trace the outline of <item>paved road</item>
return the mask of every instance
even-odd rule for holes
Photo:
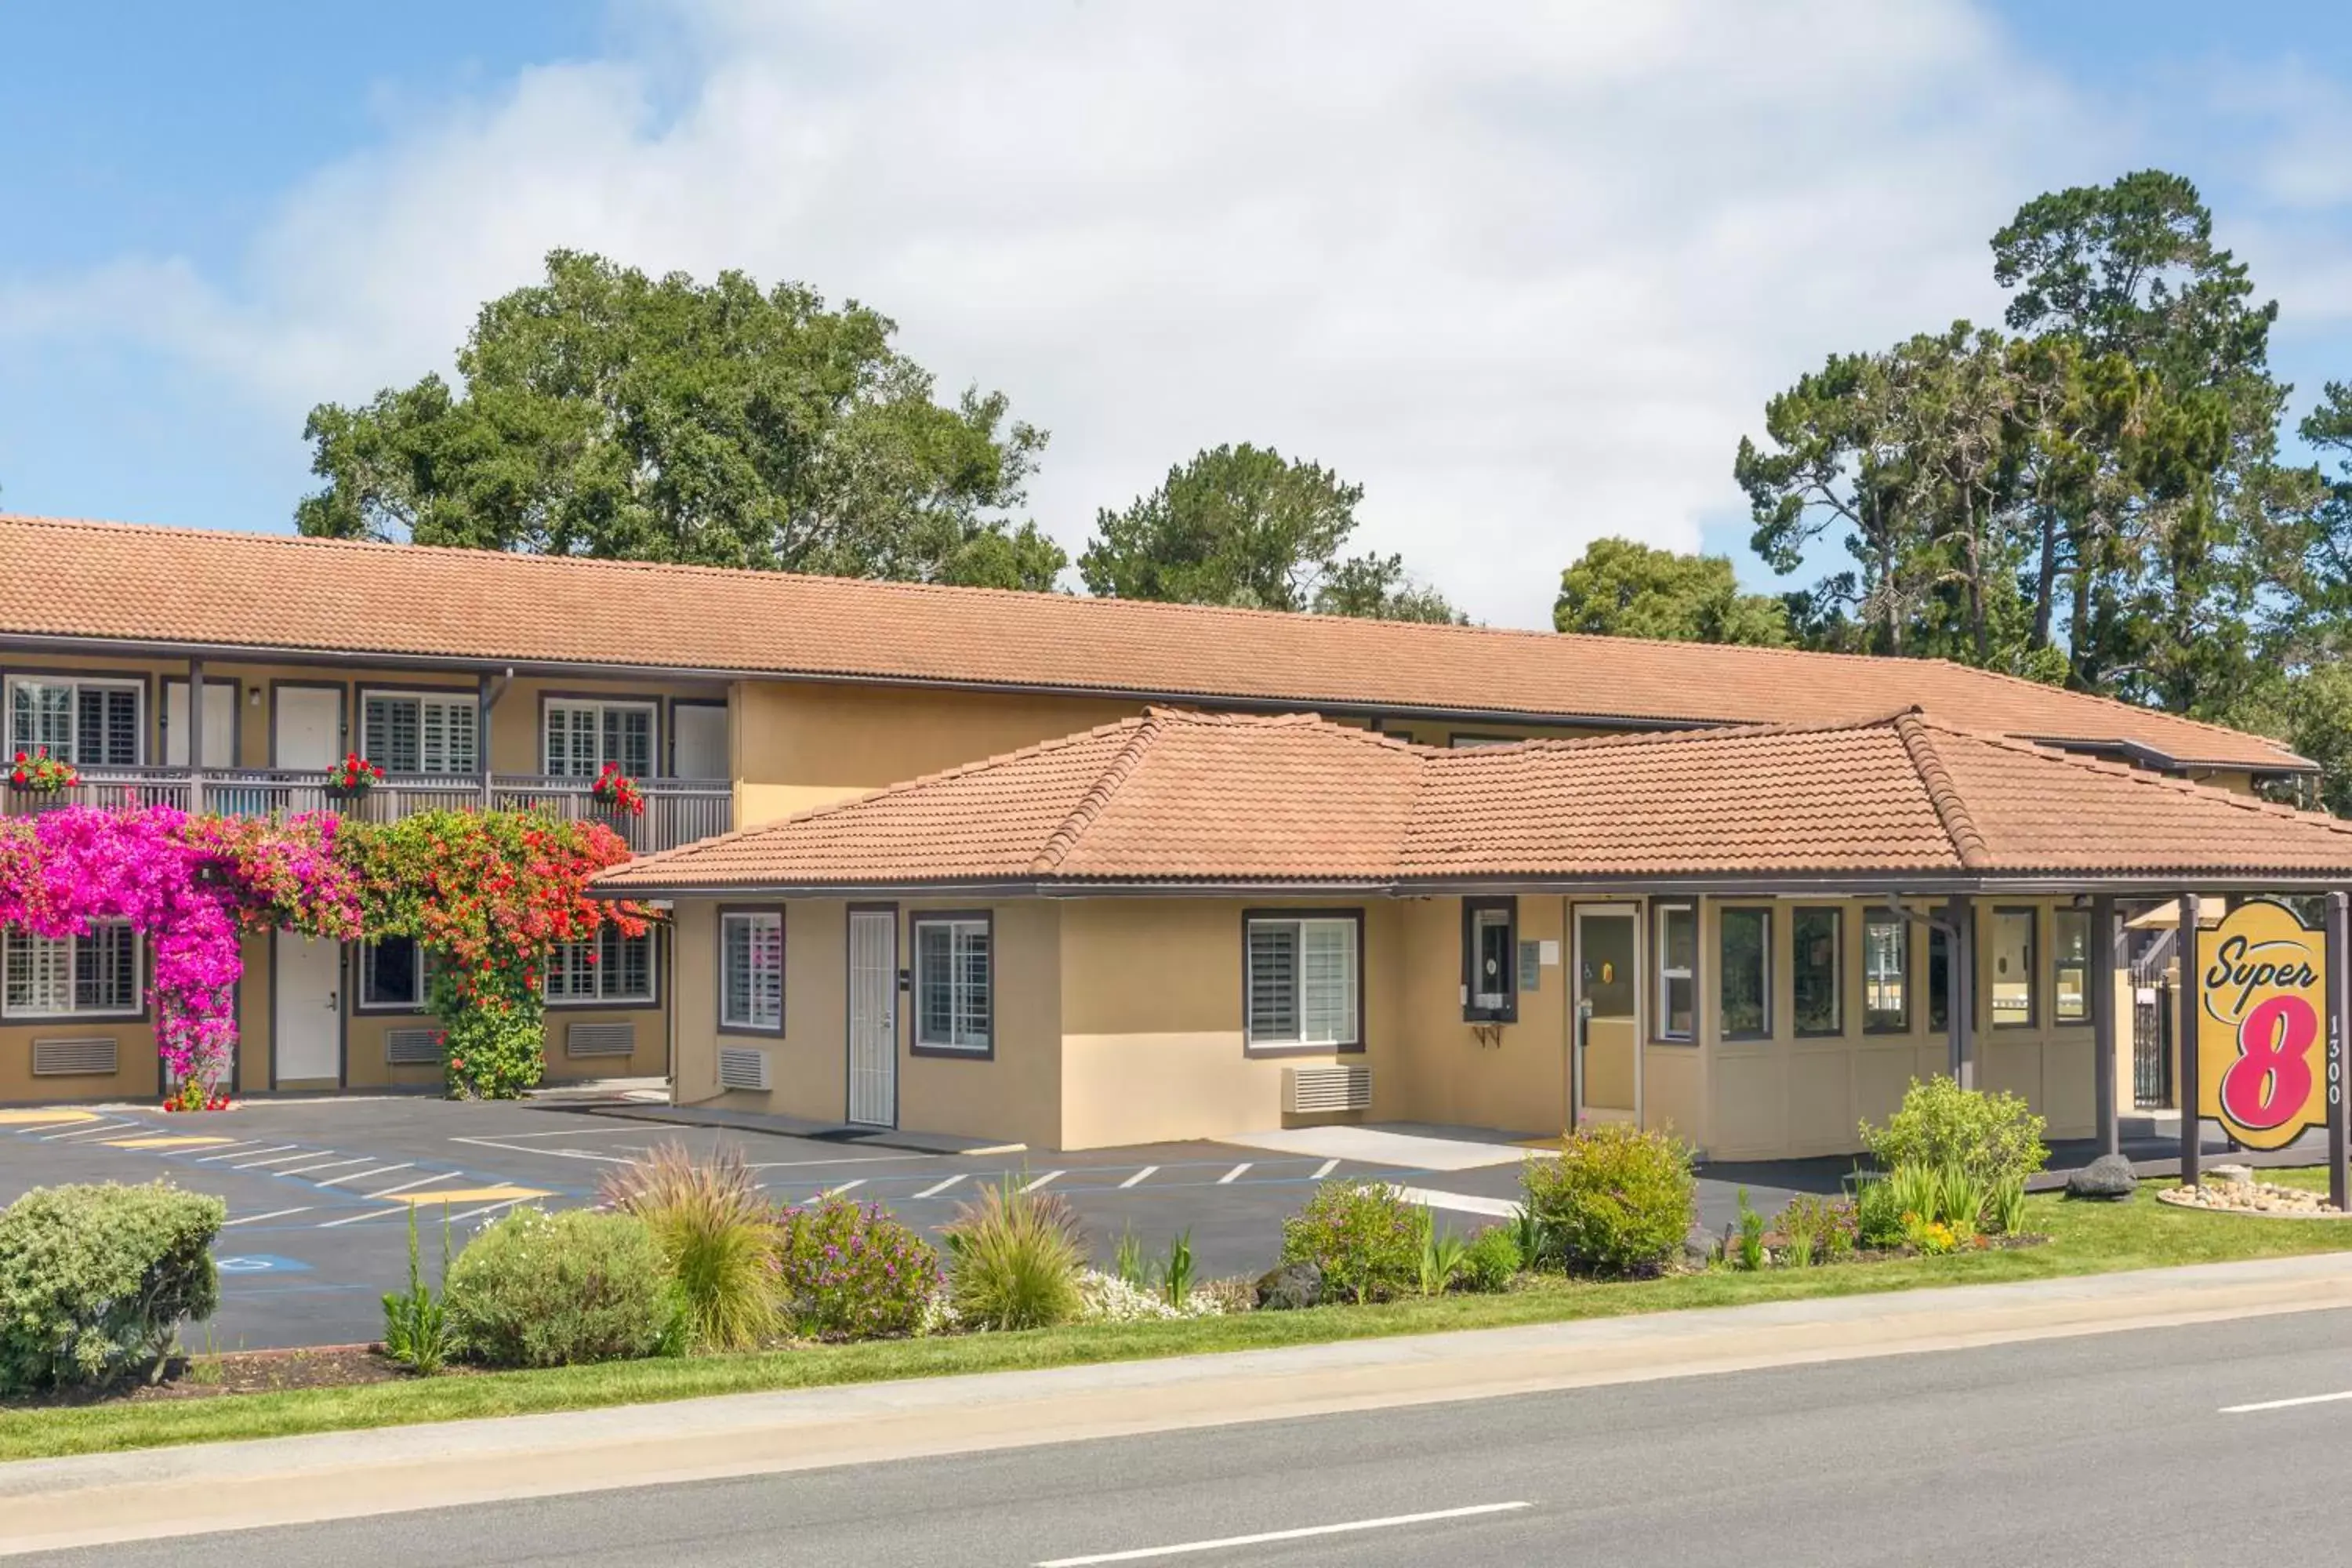
[[[2226,1415],[2225,1406],[2352,1391],[2352,1313],[2329,1312],[2019,1344],[667,1488],[608,1492],[32,1557],[26,1563],[193,1568],[435,1568],[446,1564],[832,1564],[832,1568],[1149,1562],[1520,1568],[1530,1563],[1690,1568],[1805,1565],[2167,1564],[2256,1563],[2273,1568],[2341,1564],[2347,1558],[2342,1456],[2352,1447],[2352,1399]],[[1172,1554],[1164,1549],[1236,1538],[1238,1544]],[[1333,1530],[1417,1514],[1421,1522]]]

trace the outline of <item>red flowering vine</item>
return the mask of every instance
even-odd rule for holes
[[[591,799],[605,808],[633,816],[642,816],[646,808],[642,787],[636,780],[624,773],[617,763],[606,762],[590,785]]]

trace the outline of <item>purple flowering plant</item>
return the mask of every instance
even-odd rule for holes
[[[945,1279],[937,1253],[921,1237],[878,1205],[862,1205],[835,1197],[810,1206],[787,1208],[778,1212],[775,1263],[779,1296],[794,1331],[820,1338],[847,1340],[906,1335],[917,1331]]]

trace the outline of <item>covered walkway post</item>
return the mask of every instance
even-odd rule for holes
[[[1976,968],[1973,900],[1967,895],[1956,895],[1946,901],[1944,921],[1947,930],[1947,989],[1948,1067],[1951,1078],[1961,1089],[1973,1089],[1977,1087],[1977,1056],[1974,1027]]]
[[[2095,1042],[2095,1117],[2100,1152],[2104,1155],[2120,1153],[2117,1082],[2117,1023],[2116,993],[2120,951],[2124,937],[2113,896],[2097,896],[2092,900],[2091,938],[2094,946],[2091,1004]]]
[[[2175,1047],[2178,1073],[2180,1127],[2179,1177],[2182,1186],[2195,1186],[2201,1183],[2201,1152],[2199,1089],[2200,1084],[2197,944],[2200,923],[2200,899],[2189,892],[2179,898],[2178,962],[2180,982],[2178,992],[2179,1019]]]

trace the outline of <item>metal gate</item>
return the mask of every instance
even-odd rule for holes
[[[2170,1109],[2173,1104],[2173,1039],[2176,1014],[2173,1005],[2173,959],[2178,944],[2176,931],[2166,929],[2134,934],[2144,937],[2131,959],[2129,972],[2133,994],[2134,1108],[2143,1110]]]
[[[896,1124],[897,994],[897,910],[854,909],[848,912],[848,967],[847,1119],[852,1124],[889,1127]]]

